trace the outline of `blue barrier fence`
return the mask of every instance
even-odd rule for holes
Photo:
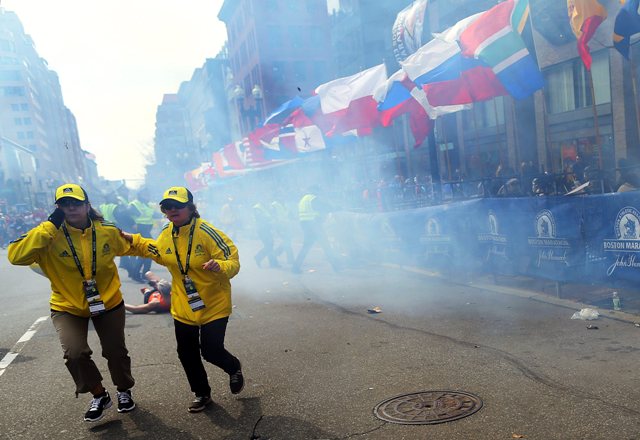
[[[489,273],[509,275],[523,275],[562,282],[586,283],[610,286],[636,286],[640,278],[640,191],[573,197],[552,196],[541,197],[480,199],[410,210],[375,214],[338,214],[335,224],[342,224],[335,238],[352,256],[375,257],[382,261],[404,262],[454,273]]]

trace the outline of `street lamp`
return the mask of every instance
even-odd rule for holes
[[[261,88],[257,83],[253,88],[251,93],[255,101],[255,105],[256,109],[255,113],[257,121],[255,126],[258,126],[264,117],[263,112],[263,100],[264,96]]]
[[[236,106],[236,112],[238,119],[239,134],[241,137],[244,131],[243,126],[243,120],[244,106],[245,92],[243,88],[237,83],[233,89],[231,94]]]

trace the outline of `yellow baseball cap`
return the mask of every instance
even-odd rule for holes
[[[191,192],[185,187],[179,187],[171,187],[164,192],[162,200],[161,199],[160,204],[164,203],[165,201],[172,200],[185,204],[193,201],[193,196]]]
[[[55,203],[58,203],[59,200],[63,198],[71,198],[76,199],[80,201],[87,201],[87,196],[85,191],[78,185],[69,183],[58,187],[55,193]]]

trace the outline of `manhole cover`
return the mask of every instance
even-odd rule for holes
[[[378,418],[392,423],[403,424],[437,424],[451,421],[466,417],[473,414],[482,408],[483,402],[478,396],[465,392],[457,391],[435,390],[404,394],[384,400],[374,408],[374,413]]]

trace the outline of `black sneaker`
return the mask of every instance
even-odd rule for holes
[[[112,406],[112,401],[110,397],[108,392],[105,391],[102,395],[96,396],[92,399],[89,410],[85,413],[84,417],[84,421],[90,422],[94,422],[98,421],[104,417],[104,411]]]
[[[189,407],[188,406],[188,411],[192,413],[203,411],[207,405],[211,403],[212,400],[211,400],[210,396],[196,396],[196,397]]]
[[[131,390],[127,390],[122,392],[118,391],[117,393],[118,407],[117,411],[120,413],[126,413],[131,411],[135,409],[136,405],[131,396]]]
[[[229,384],[232,394],[237,394],[241,392],[244,386],[244,380],[243,375],[241,370],[241,366],[235,373],[230,375],[230,379]]]

